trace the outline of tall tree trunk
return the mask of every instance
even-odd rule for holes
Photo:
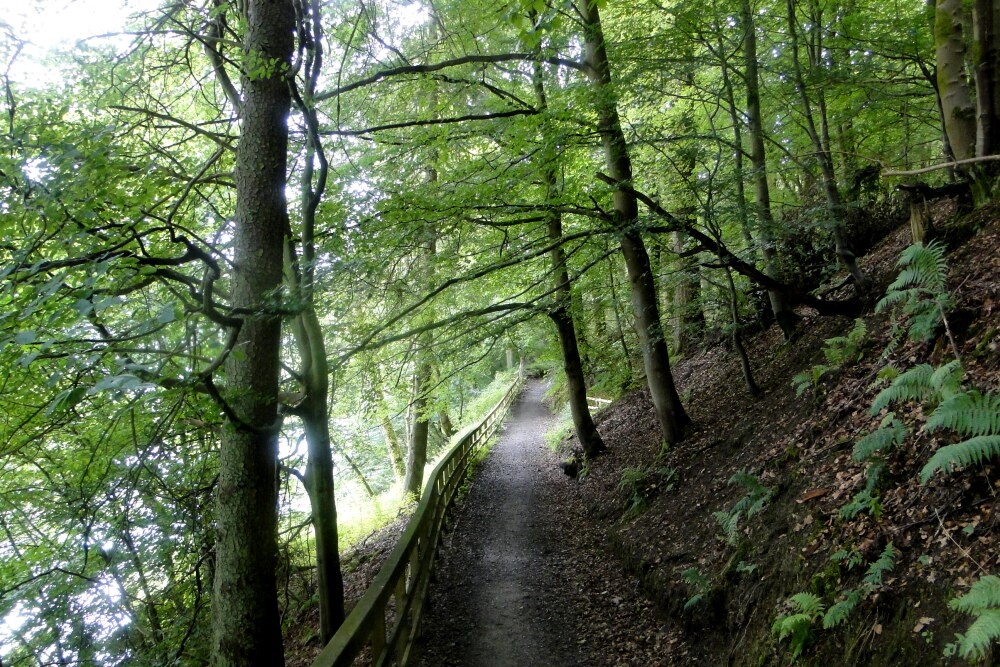
[[[755,203],[762,256],[765,270],[769,276],[777,278],[774,230],[775,225],[770,203],[770,195],[760,96],[755,24],[749,0],[741,0],[741,18],[744,25],[744,62],[747,91],[747,113],[751,163],[753,171]],[[793,336],[799,319],[782,293],[775,290],[767,290],[772,311],[787,341]]]
[[[404,481],[404,492],[418,497],[422,488],[424,469],[427,461],[428,437],[430,428],[429,397],[433,380],[433,366],[431,362],[432,333],[426,332],[419,337],[416,355],[416,366],[413,383],[412,413],[413,417],[408,446],[406,470]],[[427,223],[425,231],[428,237],[423,244],[423,250],[428,286],[433,282],[430,277],[433,259],[436,252],[436,232]],[[436,183],[438,176],[436,168],[430,167],[425,172],[425,183],[429,184]]]
[[[561,245],[555,244],[550,253],[551,269],[555,286],[553,304],[548,313],[556,327],[562,353],[564,370],[567,382],[567,396],[576,434],[587,458],[592,458],[607,449],[593,421],[587,401],[587,389],[574,320],[572,314],[572,288],[566,264],[565,254]],[[544,139],[545,147],[541,154],[541,176],[545,191],[545,203],[551,202],[556,198],[559,187],[556,168],[557,153],[552,141]],[[547,106],[542,67],[540,63],[534,63],[533,83],[539,108],[544,111]],[[562,217],[558,211],[549,212],[547,222],[549,238],[556,243],[563,238]]]
[[[819,163],[825,197],[838,258],[847,269],[853,279],[858,290],[863,291],[869,287],[869,281],[860,268],[844,228],[843,206],[836,178],[832,156],[829,149],[829,132],[825,114],[821,114],[821,132],[817,130],[815,118],[809,93],[806,87],[799,55],[799,42],[795,4],[795,0],[787,0],[787,21],[795,86],[800,98],[805,129],[811,141]],[[815,16],[810,19],[811,29],[815,31],[816,44],[813,50],[819,53],[823,51],[821,38],[822,22]],[[819,67],[819,62],[814,62],[813,67]],[[812,56],[814,60],[819,56]]]
[[[277,400],[279,377],[280,317],[265,310],[266,301],[282,281],[284,236],[289,227],[285,193],[290,95],[284,69],[290,65],[293,46],[294,12],[289,0],[245,0],[244,62],[272,62],[278,65],[269,71],[242,77],[243,111],[235,164],[236,206],[233,234],[234,264],[231,288],[233,307],[256,314],[245,316],[236,341],[241,354],[230,354],[225,363],[227,415],[220,446],[216,520],[217,529],[216,570],[212,603],[212,664],[216,667],[282,667],[284,660],[276,590],[277,466]]]
[[[424,471],[427,461],[427,448],[430,424],[428,410],[428,394],[431,382],[432,368],[429,358],[429,336],[425,334],[421,341],[417,364],[413,379],[413,396],[411,406],[413,418],[408,442],[404,489],[405,493],[418,497],[422,487]]]
[[[976,111],[968,85],[965,70],[965,46],[963,38],[963,0],[937,0],[935,15],[934,36],[937,65],[937,81],[947,136],[956,160],[968,159],[975,155],[976,141]]]
[[[402,447],[395,429],[387,413],[384,413],[380,416],[379,421],[385,440],[394,476],[398,480],[403,479],[405,466]]]
[[[697,257],[683,257],[685,249],[685,237],[682,231],[673,231],[671,235],[671,244],[676,257],[676,279],[674,284],[672,310],[674,350],[676,354],[684,354],[688,352],[691,341],[703,330],[705,322],[704,314],[698,301],[700,296],[701,278],[699,274]],[[690,216],[690,211],[679,211],[677,217],[686,218]]]
[[[737,210],[737,216],[742,236],[746,244],[750,262],[756,264],[757,260],[756,249],[752,235],[745,188],[745,175],[742,122],[741,113],[736,104],[736,98],[730,74],[731,66],[727,56],[728,50],[720,34],[718,46],[718,51],[722,60],[720,67],[722,76],[724,94],[733,129],[733,149]],[[754,59],[753,63],[756,77],[756,41],[754,36],[754,43],[750,45]],[[757,104],[756,115],[760,124],[759,92],[757,92]],[[766,186],[766,162],[765,164],[765,182]],[[747,29],[753,29],[752,23]]]
[[[615,222],[620,231],[620,245],[629,275],[632,303],[650,393],[665,445],[673,445],[681,439],[684,427],[691,422],[682,405],[673,380],[658,307],[654,275],[642,236],[635,226],[638,216],[637,200],[633,192],[618,187],[614,193]],[[584,57],[587,74],[593,88],[599,130],[605,154],[608,175],[618,183],[632,184],[632,167],[625,137],[620,122],[597,0],[582,0],[581,11],[584,29]]]
[[[321,142],[316,111],[306,100],[311,100],[322,69],[322,29],[319,18],[319,0],[309,0],[308,11],[301,14],[298,28],[305,47],[304,75],[305,83],[304,98],[296,92],[295,101],[306,122],[306,139],[300,196],[302,263],[298,262],[292,237],[286,239],[285,273],[289,286],[301,301],[301,312],[293,321],[292,330],[300,356],[299,374],[305,398],[294,410],[301,421],[307,444],[306,486],[310,501],[315,540],[321,642],[328,642],[344,620],[344,590],[339,550],[332,444],[329,425],[329,369],[326,346],[321,324],[315,308],[316,212],[325,192],[328,166]]]
[[[1000,94],[1000,54],[998,50],[996,31],[1000,22],[1000,4],[994,0],[974,0],[973,10],[974,56],[974,76],[976,92],[976,109],[977,133],[976,156],[994,155],[1000,149],[1000,106],[998,98]]]

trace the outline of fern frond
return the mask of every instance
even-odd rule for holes
[[[915,279],[911,284],[918,284],[943,290],[946,283],[947,271],[947,265],[945,257],[946,247],[942,242],[935,241],[926,245],[919,243],[914,244],[903,250],[896,265],[902,267],[907,267],[913,272]]]
[[[853,451],[853,457],[856,462],[863,462],[876,453],[902,443],[906,435],[906,430],[902,422],[897,419],[894,412],[890,412],[882,421],[879,428],[858,440],[855,444]]]
[[[979,579],[966,594],[954,599],[949,602],[949,607],[956,610],[970,614],[976,614],[992,608],[1000,608],[1000,577],[992,574]]]
[[[861,595],[856,589],[849,593],[845,599],[834,604],[825,612],[823,619],[823,629],[829,629],[833,628],[844,622],[860,601]]]
[[[772,626],[772,633],[777,635],[779,640],[784,639],[803,630],[808,628],[813,619],[812,615],[801,613],[779,617]]]
[[[960,386],[964,371],[960,361],[954,360],[937,368],[936,368],[930,378],[930,384],[938,393],[946,396],[951,394],[960,390]]]
[[[901,303],[907,302],[914,298],[918,298],[920,294],[918,290],[900,290],[887,292],[885,296],[877,302],[875,309],[875,313],[880,313]]]
[[[863,579],[863,583],[872,588],[877,588],[882,586],[883,580],[883,576],[894,568],[898,552],[890,541],[886,546],[879,558],[869,567]]]
[[[946,470],[953,467],[963,467],[973,464],[977,464],[1000,455],[1000,434],[994,434],[974,437],[962,442],[942,447],[935,453],[921,471],[920,476],[921,482],[926,483],[938,470]]]
[[[744,470],[739,470],[731,476],[727,483],[729,485],[740,485],[750,492],[757,492],[767,490],[760,482],[757,476]]]
[[[962,658],[979,660],[986,657],[990,650],[991,645],[1000,638],[1000,609],[990,609],[980,613],[964,635],[959,635],[958,652]]]
[[[921,364],[899,375],[890,386],[880,392],[876,397],[870,410],[870,414],[877,415],[883,409],[894,403],[902,401],[924,400],[932,396],[933,392],[930,381],[935,369],[928,364]]]
[[[736,544],[738,537],[738,533],[739,523],[743,512],[739,510],[735,510],[731,512],[719,511],[713,512],[713,517],[721,528],[726,542],[730,544]]]
[[[825,609],[825,605],[822,599],[813,593],[802,592],[791,596],[789,600],[792,604],[802,612],[814,618],[823,613]]]
[[[929,417],[925,429],[931,431],[942,428],[953,430],[966,437],[996,434],[1000,434],[1000,394],[981,394],[975,390],[956,394],[940,404]]]

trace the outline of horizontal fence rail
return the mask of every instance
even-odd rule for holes
[[[311,667],[349,667],[368,644],[371,648],[371,664],[376,667],[407,664],[417,631],[446,514],[467,474],[474,456],[498,431],[523,384],[524,372],[522,364],[518,377],[490,413],[458,440],[429,474],[418,505],[396,546],[363,596]]]
[[[599,398],[595,397],[587,396],[588,407],[591,411],[595,412],[603,409],[610,405],[612,401],[608,399]]]

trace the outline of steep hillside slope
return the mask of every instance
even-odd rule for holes
[[[880,665],[944,665],[946,646],[969,627],[973,617],[950,608],[948,602],[985,574],[1000,574],[1000,552],[997,548],[998,477],[995,462],[936,475],[921,485],[920,470],[941,446],[959,440],[946,429],[928,433],[923,428],[936,400],[903,401],[891,406],[909,434],[884,452],[884,467],[865,495],[866,483],[879,454],[859,463],[852,455],[856,443],[879,426],[887,411],[871,416],[870,406],[892,377],[879,372],[888,365],[900,373],[926,362],[938,367],[959,356],[965,371],[964,389],[1000,391],[997,296],[1000,237],[997,208],[942,227],[942,238],[951,245],[947,286],[954,303],[947,320],[957,349],[951,347],[945,326],[937,326],[929,342],[904,341],[890,350],[892,317],[868,312],[854,338],[860,351],[797,397],[792,377],[822,362],[825,339],[845,335],[856,326],[852,320],[824,318],[803,310],[803,336],[786,345],[775,326],[748,343],[763,396],[755,401],[746,391],[735,355],[720,345],[676,365],[676,378],[697,425],[681,445],[660,454],[656,424],[646,392],[638,391],[613,404],[599,418],[599,429],[611,451],[593,462],[583,479],[565,483],[589,510],[590,528],[604,532],[609,546],[662,609],[673,646],[662,664],[759,665],[807,664]],[[898,229],[864,259],[864,270],[886,285],[899,273],[894,263],[909,242],[909,229]]]

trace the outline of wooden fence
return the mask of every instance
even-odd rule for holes
[[[407,664],[417,631],[446,514],[467,474],[475,454],[497,433],[522,386],[524,375],[522,370],[502,399],[485,418],[460,438],[434,468],[427,478],[419,503],[397,544],[366,592],[311,667],[346,667],[353,664],[366,645],[370,645],[371,664],[376,667]]]
[[[600,410],[610,405],[612,401],[608,399],[599,398],[595,397],[587,396],[587,400],[588,406],[592,413]]]

